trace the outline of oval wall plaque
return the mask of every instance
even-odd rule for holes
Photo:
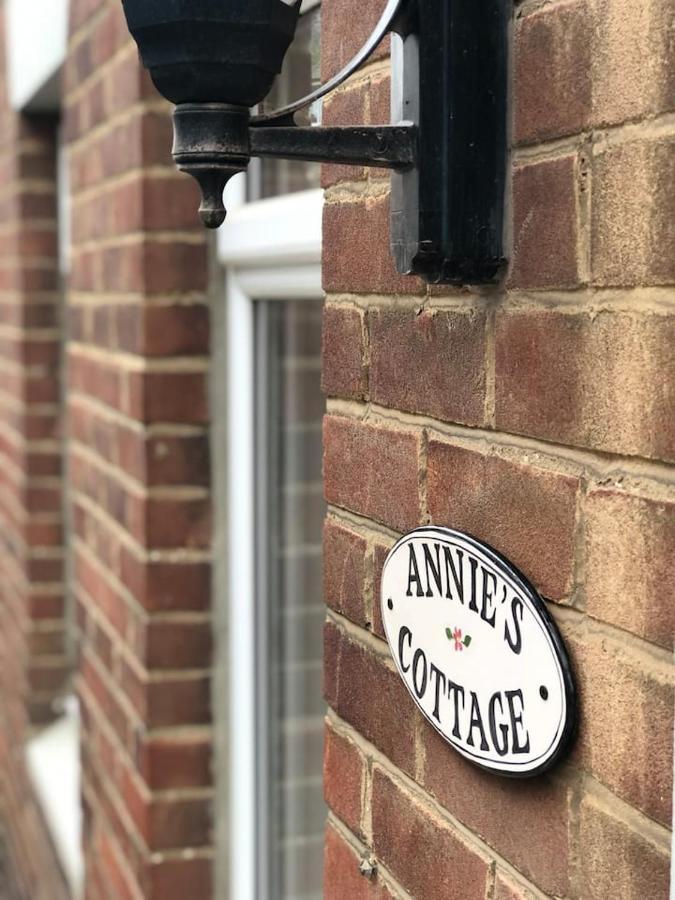
[[[539,594],[521,573],[501,555],[481,541],[452,529],[429,526],[415,530],[401,539],[390,551],[383,568],[381,595],[383,621],[390,649],[400,674],[414,700],[428,721],[458,752],[482,768],[515,777],[536,775],[552,767],[568,749],[575,727],[576,705],[575,690],[569,663],[561,637]]]

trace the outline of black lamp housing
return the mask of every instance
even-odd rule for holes
[[[392,251],[398,270],[433,282],[481,284],[496,280],[503,266],[503,216],[506,169],[506,123],[508,0],[389,0],[372,36],[350,64],[313,94],[269,116],[252,116],[249,109],[262,101],[269,91],[294,35],[301,0],[289,4],[280,0],[123,0],[127,23],[158,91],[175,105],[173,154],[179,168],[197,178],[202,190],[201,219],[207,227],[217,228],[225,219],[222,194],[229,177],[245,169],[253,155],[391,168]],[[293,113],[336,87],[363,63],[388,31],[392,33],[392,125],[361,127],[299,127],[294,124]]]

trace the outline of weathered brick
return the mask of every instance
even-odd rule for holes
[[[349,845],[335,829],[329,825],[326,830],[324,856],[324,900],[374,900],[394,900],[394,897],[376,875],[375,879],[365,878],[359,871],[361,859],[353,847]]]
[[[419,716],[402,681],[397,674],[385,664],[385,659],[363,645],[357,643],[329,621],[325,629],[324,652],[324,682],[327,701],[340,716],[377,747],[397,766],[409,772],[414,770],[415,741],[414,730]]]
[[[566,635],[582,698],[582,713],[575,756],[587,770],[619,796],[654,819],[668,825],[671,820],[673,785],[673,733],[674,693],[671,674],[655,671],[641,653],[631,651],[628,646],[607,636],[592,633],[584,640],[571,631]]]
[[[443,420],[478,425],[484,421],[486,329],[485,314],[478,311],[454,311],[427,309],[418,312],[378,308],[368,312],[368,322],[370,341],[370,396],[373,401],[389,407],[430,415]]]
[[[323,346],[322,389],[326,395],[355,399],[361,399],[366,395],[368,388],[368,370],[365,357],[364,325],[362,315],[358,310],[339,307],[325,306],[323,322]]]
[[[366,542],[364,538],[329,520],[324,525],[324,552],[323,561],[324,583],[324,597],[326,604],[337,612],[357,623],[363,625],[365,620],[365,566]]]
[[[548,895],[567,896],[569,888],[569,872],[570,860],[569,831],[571,822],[570,801],[570,788],[562,782],[553,781],[544,776],[526,781],[503,779],[482,771],[460,756],[426,722],[423,726],[423,741],[425,765],[422,783],[451,814],[484,840]],[[542,854],[542,846],[555,848],[555,853]]]
[[[401,788],[387,773],[378,767],[373,772],[372,818],[373,824],[373,844],[376,854],[408,892],[414,896],[431,900],[484,900],[489,869],[488,859],[469,846],[450,827]]]
[[[675,200],[672,189],[675,178],[675,140],[671,138],[658,141],[639,141],[607,147],[593,156],[592,177],[593,183],[591,209],[591,266],[593,283],[608,286],[671,284],[675,278]]]
[[[593,101],[593,121],[595,125],[615,124],[648,115],[672,110],[675,106],[675,76],[672,65],[672,8],[669,0],[655,0],[649,3],[632,3],[628,0],[594,0],[592,29],[593,37],[592,63]]]
[[[523,885],[504,872],[497,870],[495,877],[494,900],[536,900],[535,894]]]
[[[322,75],[324,80],[333,76],[346,64],[367,41],[382,12],[380,4],[363,3],[359,0],[324,0],[322,7],[322,38],[321,57]],[[387,55],[389,51],[389,40],[385,39],[375,51],[372,59],[377,59]]]
[[[675,553],[675,503],[653,500],[612,488],[600,487],[589,492],[584,505],[585,551],[585,610],[591,615],[670,649],[675,631],[675,606],[671,603],[663,603],[664,597],[675,597],[675,575],[672,564]]]
[[[516,166],[513,177],[513,250],[509,284],[513,288],[575,288],[581,283],[581,277],[578,256],[578,224],[576,192],[576,157],[568,156],[556,160]]]
[[[554,7],[543,7],[516,20],[514,43],[515,51],[514,95],[515,99],[515,140],[520,143],[541,141],[579,132],[586,128],[590,118],[592,101],[591,61],[592,31],[590,27],[589,4],[579,0],[573,2],[558,4]]]
[[[369,425],[354,420],[328,415],[324,425],[324,463],[325,495],[328,502],[376,519],[399,530],[409,529],[418,524],[420,516],[418,494],[418,462],[419,440],[414,433]]]
[[[632,314],[607,311],[595,314],[542,309],[504,310],[497,313],[495,363],[495,419],[498,428],[557,442],[618,453],[667,459],[675,457],[675,404],[668,375],[675,332],[674,317],[667,315]]]
[[[670,865],[669,841],[665,834],[660,846],[650,840],[643,825],[637,820],[630,826],[618,816],[611,807],[591,796],[582,799],[580,814],[581,877],[584,891],[583,896],[589,900],[605,900],[608,896],[620,897],[624,900],[665,900],[669,897]]]
[[[337,733],[328,722],[325,733],[323,779],[325,800],[333,812],[357,835],[362,836],[361,822],[365,772],[365,759],[354,743],[344,736]]]
[[[430,441],[428,456],[428,499],[430,516],[435,523],[463,530],[488,543],[512,560],[547,598],[558,600],[567,596],[571,588],[574,565],[574,539],[578,478],[518,462],[436,441]]]
[[[385,634],[381,609],[381,580],[384,563],[393,543],[390,545],[376,543],[373,552],[373,596],[372,623],[373,633],[381,638],[385,638]]]
[[[363,202],[329,202],[324,206],[323,221],[323,239],[325,246],[340,247],[340,253],[332,253],[324,256],[322,272],[324,289],[329,292],[376,293],[390,294],[395,293],[420,294],[425,292],[425,287],[419,279],[397,274],[389,248],[390,232],[389,197],[368,196]]]

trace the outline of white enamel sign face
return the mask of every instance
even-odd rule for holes
[[[462,755],[483,768],[513,776],[530,776],[549,769],[567,749],[574,729],[575,694],[566,653],[557,629],[537,592],[518,571],[490,547],[462,533],[445,528],[429,527],[416,530],[399,541],[387,557],[382,574],[382,613],[388,642],[399,672],[418,707],[439,733]]]

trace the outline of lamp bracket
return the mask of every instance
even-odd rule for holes
[[[403,171],[412,168],[417,158],[417,129],[414,125],[354,127],[285,127],[277,125],[266,127],[255,125],[250,128],[249,135],[251,156],[377,167]]]
[[[389,0],[370,38],[349,63],[316,91],[270,114],[251,117],[250,108],[264,97],[290,43],[300,7],[275,0],[247,0],[247,4],[200,0],[198,15],[192,1],[122,0],[130,27],[156,85],[176,106],[174,114],[174,157],[179,168],[198,179],[203,197],[200,213],[205,226],[216,227],[224,221],[223,188],[231,176],[246,169],[252,156],[300,159],[391,168],[391,247],[397,270],[432,282],[478,284],[496,281],[504,265],[503,234],[507,152],[508,40],[511,0]],[[295,126],[295,111],[334,90],[369,58],[384,36],[391,32],[391,124],[337,128]]]

